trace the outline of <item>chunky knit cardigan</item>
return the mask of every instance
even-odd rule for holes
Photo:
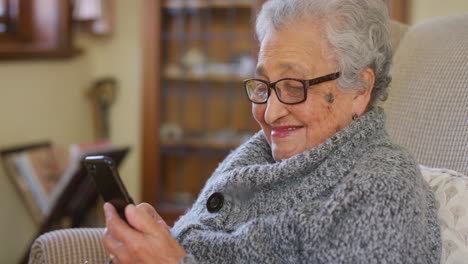
[[[230,154],[217,168],[188,213],[180,218],[172,229],[172,234],[186,250],[188,254],[180,263],[440,263],[441,242],[433,193],[423,179],[414,158],[399,146],[391,143],[384,127],[384,114],[382,109],[376,107],[318,146],[281,162],[275,162],[272,157],[271,150],[262,132],[258,133]]]

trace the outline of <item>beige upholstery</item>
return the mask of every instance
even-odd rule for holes
[[[463,15],[433,20],[414,26],[406,33],[406,26],[396,23],[391,24],[392,41],[394,48],[398,46],[393,73],[394,79],[390,93],[390,99],[385,106],[389,116],[391,134],[397,142],[406,146],[416,153],[419,160],[424,164],[436,167],[446,167],[462,171],[466,174],[468,157],[467,139],[468,123],[467,103],[468,59],[467,50],[468,40],[468,15]],[[445,170],[422,168],[423,175],[435,192],[438,203],[441,222],[444,248],[442,263],[452,264],[463,263],[468,259],[464,252],[468,243],[468,229],[466,223],[466,215],[468,202],[468,180],[457,173]],[[81,264],[88,260],[90,264],[105,263],[106,257],[100,238],[104,229],[67,229],[44,234],[36,240],[31,250],[30,264],[42,263],[72,263]],[[399,45],[399,38],[405,36]]]
[[[101,235],[105,229],[101,228],[78,228],[76,229],[66,229],[49,232],[40,236],[34,243],[31,249],[29,261],[30,264],[84,264],[87,260],[89,264],[99,264],[106,263],[107,260],[106,253],[101,240]]]
[[[411,150],[415,155],[419,163],[431,167],[448,168],[468,175],[468,13],[429,20],[411,27],[401,41],[395,54],[392,75],[393,79],[389,91],[390,97],[384,105],[387,116],[387,128],[393,140]]]
[[[398,47],[401,40],[408,30],[409,26],[405,24],[403,24],[397,21],[390,21],[389,29],[391,42],[394,52]]]

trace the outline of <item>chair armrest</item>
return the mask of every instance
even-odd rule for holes
[[[29,264],[63,263],[72,263],[83,264],[87,261],[91,264],[96,264],[105,263],[107,259],[106,253],[101,240],[101,236],[104,231],[104,228],[76,228],[74,229],[65,229],[49,232],[42,235],[35,240],[32,246],[29,258]]]

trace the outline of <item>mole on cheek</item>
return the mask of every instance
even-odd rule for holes
[[[332,103],[333,103],[335,98],[334,98],[333,94],[329,93],[325,94],[324,98],[327,102]]]

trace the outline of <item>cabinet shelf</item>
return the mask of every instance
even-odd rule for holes
[[[236,1],[224,0],[207,1],[205,0],[189,0],[191,1],[183,0],[167,0],[163,2],[163,8],[170,9],[181,9],[186,8],[193,9],[214,8],[212,9],[235,8],[246,8],[251,9],[253,5],[251,1],[249,0]]]
[[[247,103],[249,103],[247,96],[243,90],[237,90],[231,91],[227,89],[214,89],[208,88],[200,90],[181,89],[161,88],[162,92],[165,96],[169,96],[176,97],[180,100],[185,100],[189,99],[194,100],[194,99],[199,100],[206,102],[210,100],[221,100],[219,99],[228,100],[233,100],[244,101]]]
[[[190,206],[184,205],[180,205],[175,203],[165,202],[161,202],[160,204],[155,207],[158,212],[169,226],[172,226],[179,217],[184,214],[189,210]]]
[[[223,82],[242,83],[244,79],[246,79],[249,77],[241,77],[237,74],[222,74],[224,75],[217,74],[197,75],[188,73],[188,74],[173,75],[169,75],[167,74],[163,75],[163,81],[169,81],[173,82],[178,81],[197,82],[201,82],[205,81],[210,82]]]
[[[229,32],[225,33],[207,32],[201,32],[203,33],[195,32],[190,33],[172,32],[163,32],[161,35],[162,40],[169,41],[175,40],[182,41],[194,41],[198,40],[211,41],[219,40],[230,41],[236,41],[250,39],[252,38],[251,33],[247,33]]]
[[[240,139],[234,139],[227,141],[226,140],[208,139],[192,137],[193,138],[186,138],[177,140],[175,139],[170,140],[166,139],[161,141],[161,147],[166,150],[175,150],[179,149],[190,150],[209,150],[222,151],[226,151],[234,149],[240,145],[243,141]]]

